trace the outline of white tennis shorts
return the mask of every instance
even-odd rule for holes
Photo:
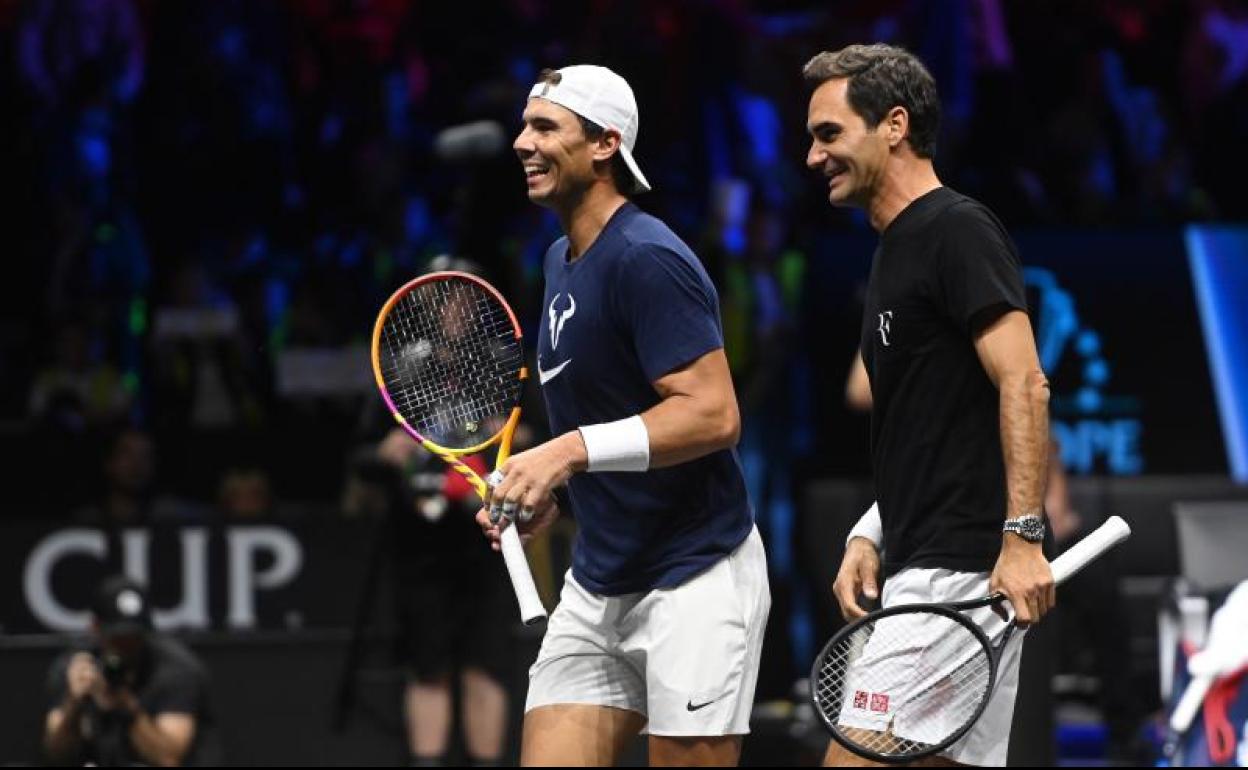
[[[862,703],[863,695],[852,686],[854,671],[850,670],[839,723],[848,727],[885,731],[891,725],[894,735],[931,744],[962,724],[946,724],[940,711],[912,715],[908,720],[902,708],[911,693],[929,688],[942,672],[935,672],[926,677],[916,674],[918,656],[930,652],[932,646],[940,643],[939,632],[947,629],[947,624],[926,615],[904,616],[885,618],[882,623],[916,623],[905,633],[916,641],[931,636],[929,644],[916,643],[912,653],[893,652],[885,657],[873,656],[870,640],[855,666],[871,666],[871,679],[875,693],[887,693],[887,697],[875,696],[871,702]],[[964,737],[940,754],[957,762],[977,766],[1001,766],[1006,765],[1024,633],[1017,629],[1003,651],[994,690],[981,716]],[[988,596],[990,573],[969,573],[940,569],[906,569],[885,581],[881,606],[967,600]],[[984,630],[993,646],[999,642],[1007,624],[988,606],[964,613]]]
[[[731,554],[679,586],[619,596],[600,596],[585,590],[568,571],[558,606],[551,615],[538,657],[531,668],[526,710],[553,704],[591,704],[630,710],[647,717],[646,734],[665,736],[716,736],[748,733],[763,639],[770,603],[766,558],[757,528]]]

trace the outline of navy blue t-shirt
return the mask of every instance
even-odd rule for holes
[[[620,420],[645,411],[661,401],[652,382],[724,345],[716,290],[692,251],[660,221],[627,202],[614,215],[582,258],[569,263],[567,238],[557,240],[544,258],[546,284],[538,346],[538,370],[553,435],[561,435],[580,426]],[[579,529],[571,566],[576,581],[595,594],[616,595],[678,585],[722,559],[746,538],[754,523],[736,450],[721,450],[685,464],[643,472],[587,472],[574,475],[567,488]]]

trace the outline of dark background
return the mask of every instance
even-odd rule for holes
[[[1179,572],[1170,508],[1177,499],[1235,498],[1183,238],[1191,227],[1238,226],[1248,218],[1248,71],[1237,52],[1248,48],[1248,7],[1238,0],[773,2],[738,0],[447,3],[393,0],[0,0],[0,227],[6,271],[0,286],[0,467],[3,473],[0,657],[15,673],[1,720],[0,760],[34,761],[43,666],[62,642],[29,613],[22,573],[35,542],[67,527],[149,530],[156,607],[169,607],[181,594],[179,530],[197,526],[209,532],[210,627],[182,630],[219,670],[213,690],[234,729],[225,733],[232,761],[401,761],[397,726],[399,679],[387,598],[365,588],[378,523],[358,506],[356,468],[389,426],[369,374],[367,346],[375,313],[389,293],[446,253],[472,261],[508,296],[529,332],[537,327],[541,253],[559,231],[551,215],[526,203],[522,173],[509,148],[528,89],[540,69],[581,62],[608,65],[631,81],[642,113],[636,156],[655,189],[635,201],[670,224],[699,254],[720,291],[727,341],[747,431],[744,446],[764,463],[751,491],[772,562],[776,596],[758,700],[793,704],[793,684],[836,621],[826,593],[845,529],[870,499],[866,417],[844,407],[844,382],[860,332],[861,294],[876,239],[861,213],[828,207],[822,182],[804,170],[806,98],[799,69],[813,54],[855,42],[892,41],[920,55],[936,77],[945,109],[936,165],[943,182],[988,204],[1015,236],[1030,279],[1036,326],[1072,322],[1048,369],[1057,434],[1088,518],[1121,512],[1138,530],[1121,570],[1131,607],[1132,674],[1143,709],[1156,712],[1154,614],[1166,580]],[[232,630],[225,622],[228,529],[276,525],[305,545],[297,580],[258,595],[256,627]],[[122,427],[139,431],[148,444],[135,464],[144,512],[131,521],[101,519],[108,456]],[[346,735],[322,734],[360,607],[369,607],[360,675],[373,699]],[[78,608],[107,565],[79,556],[59,566],[53,584],[65,605]],[[1029,760],[1052,761],[1051,726],[1064,724],[1040,667]],[[760,727],[749,762],[810,759],[779,712],[778,727]],[[493,121],[503,141],[439,153],[439,132],[472,121]],[[552,591],[566,561],[566,532],[535,566]],[[545,433],[540,398],[531,391],[525,409],[534,440]],[[290,372],[308,354],[330,363]],[[1057,671],[1078,665],[1047,656]]]

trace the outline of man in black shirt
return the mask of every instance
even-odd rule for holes
[[[880,236],[869,279],[860,345],[873,400],[871,446],[877,502],[851,534],[834,590],[847,620],[862,616],[859,593],[875,599],[883,547],[884,605],[969,599],[1000,590],[1009,600],[1021,626],[1038,621],[1056,602],[1052,575],[1041,548],[1048,439],[1048,386],[1036,355],[1017,252],[1000,222],[984,206],[941,185],[932,165],[940,111],[934,80],[917,59],[900,48],[871,44],[817,55],[802,72],[811,90],[807,125],[812,141],[806,164],[826,176],[832,205],[862,207]],[[996,688],[983,719],[941,758],[963,764],[1005,764],[1022,634],[1006,648]],[[832,742],[824,763],[855,766],[863,761]],[[987,609],[977,620],[995,642],[1005,623]]]
[[[45,719],[44,746],[49,759],[56,764],[93,764],[104,766],[217,764],[221,760],[208,704],[205,669],[189,650],[177,641],[152,631],[147,596],[137,584],[119,575],[103,582],[92,607],[94,645],[70,649],[55,662],[49,672],[50,706]]]

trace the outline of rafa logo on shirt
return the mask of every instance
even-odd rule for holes
[[[566,323],[576,313],[576,303],[574,297],[569,293],[568,297],[569,305],[567,309],[562,311],[557,311],[556,306],[562,294],[556,294],[549,305],[548,312],[552,349],[557,349],[560,335]]]

